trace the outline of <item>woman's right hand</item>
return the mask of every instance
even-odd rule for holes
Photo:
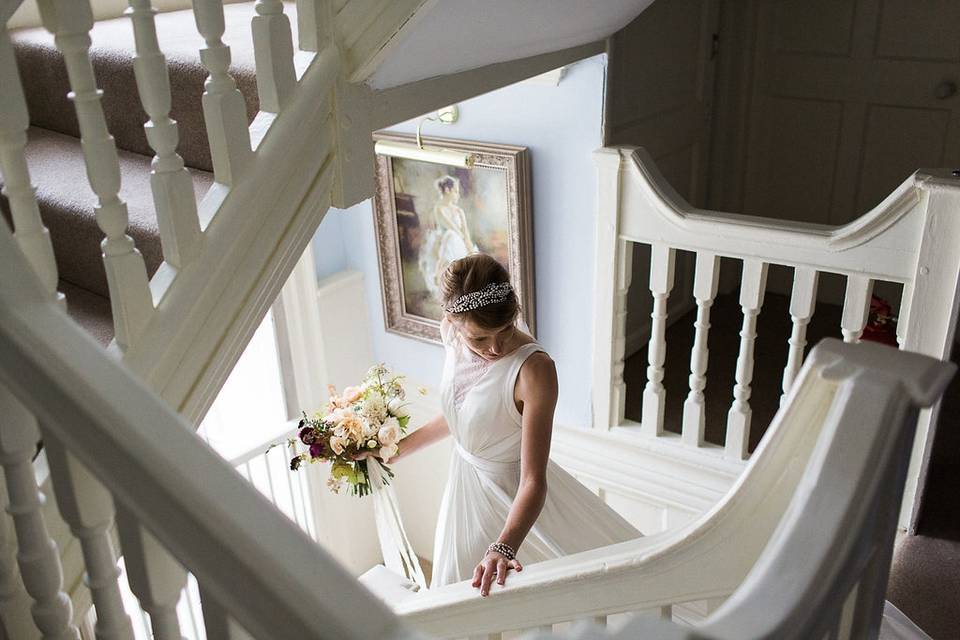
[[[350,454],[352,459],[357,461],[365,459],[368,457],[373,456],[380,458],[380,452],[379,448],[375,449],[365,449],[361,451]]]

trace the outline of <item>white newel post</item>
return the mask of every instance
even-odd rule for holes
[[[99,199],[95,210],[98,225],[106,237],[102,243],[104,264],[107,276],[117,344],[122,348],[129,347],[137,338],[149,319],[153,310],[151,294],[143,258],[135,246],[132,238],[125,233],[128,222],[127,205],[119,198],[120,172],[116,146],[107,128],[89,54],[90,40],[89,32],[94,23],[89,3],[85,0],[38,0],[44,27],[55,35],[55,43],[65,60],[71,87],[70,97],[75,105],[88,177],[92,189]]]
[[[176,606],[187,583],[187,573],[180,563],[144,528],[128,510],[118,505],[117,510],[117,522],[129,586],[139,601],[141,608],[149,614],[154,640],[182,640]]]
[[[198,255],[200,247],[201,233],[192,181],[181,157],[176,151],[179,139],[177,122],[170,118],[171,96],[166,60],[158,45],[154,16],[156,12],[151,5],[151,0],[129,0],[128,14],[133,24],[136,47],[134,70],[141,102],[150,119],[144,126],[148,141],[156,153],[152,164],[151,183],[164,260],[175,267],[183,267]]]
[[[740,460],[747,458],[751,417],[752,413],[749,402],[754,365],[754,344],[756,336],[756,323],[764,298],[768,267],[767,263],[754,259],[744,259],[740,298],[743,316],[743,322],[740,334],[741,339],[736,368],[736,382],[733,392],[734,399],[728,414],[724,456]]]
[[[299,48],[304,51],[318,52],[324,50],[330,42],[333,25],[333,11],[329,0],[296,0],[298,27],[298,36]]]
[[[278,114],[292,97],[296,87],[296,76],[293,63],[294,54],[291,29],[288,17],[284,13],[282,0],[258,0],[255,8],[258,15],[252,19],[252,23],[257,85],[261,110]]]
[[[11,41],[7,30],[0,31],[0,85],[3,89],[0,93],[0,172],[3,178],[3,195],[7,196],[14,224],[14,235],[21,249],[40,278],[46,293],[52,297],[57,296],[58,273],[49,234],[41,219],[36,197],[36,189],[32,184],[24,153],[29,125],[29,117]]]
[[[36,420],[4,386],[0,387],[0,462],[3,466],[9,500],[7,509],[13,519],[18,543],[17,560],[25,589],[33,600],[31,611],[34,622],[46,640],[79,640],[79,632],[72,623],[73,609],[70,599],[63,590],[63,573],[56,544],[50,537],[41,508],[45,500],[37,485],[32,460],[40,435]]]
[[[196,24],[207,45],[200,53],[202,62],[209,73],[202,98],[203,109],[215,178],[217,182],[227,185],[234,185],[253,159],[249,130],[247,122],[245,101],[228,69],[231,59],[230,49],[221,39],[225,29],[222,0],[194,0],[193,5]]]
[[[858,275],[852,275],[847,277],[844,303],[841,322],[842,333],[844,342],[853,343],[858,342],[867,323],[873,286],[873,282],[869,277]]]
[[[792,322],[791,336],[788,341],[788,358],[783,374],[780,406],[784,405],[788,394],[802,365],[806,343],[806,331],[815,309],[818,285],[818,273],[815,269],[807,267],[796,267],[794,274],[794,279],[791,296],[790,311]]]
[[[594,326],[592,404],[594,428],[606,430],[624,423],[625,386],[623,377],[626,325],[626,298],[632,276],[632,244],[619,237],[619,207],[621,160],[619,150],[601,149],[593,153],[598,175],[598,198],[597,229],[595,239]]]
[[[715,254],[701,251],[697,253],[694,284],[694,295],[697,306],[697,317],[694,325],[695,333],[691,356],[691,373],[689,379],[690,390],[683,408],[682,441],[689,446],[698,447],[704,445],[705,421],[705,398],[704,393],[708,363],[708,334],[710,326],[710,310],[718,291],[720,257]]]
[[[75,537],[80,541],[86,568],[86,583],[90,590],[97,615],[96,630],[97,640],[133,640],[134,636],[130,618],[125,612],[118,582],[120,574],[111,536],[114,520],[113,498],[106,488],[64,448],[62,444],[46,430],[44,440],[59,511]]]
[[[960,183],[956,180],[940,180],[931,177],[922,184],[926,207],[926,220],[912,286],[904,288],[905,310],[902,304],[899,322],[906,324],[901,345],[903,349],[921,353],[942,359],[948,359],[954,342],[960,299],[960,253],[956,249],[960,239]],[[940,405],[936,403],[932,408],[920,412],[904,493],[903,507],[900,514],[899,526],[913,531],[919,503],[916,499],[919,479],[926,473],[934,435],[931,425],[936,423]]]
[[[675,279],[675,249],[654,243],[651,247],[650,274],[649,286],[653,297],[653,310],[651,314],[651,332],[648,348],[647,382],[643,394],[642,421],[641,432],[650,436],[660,436],[663,432],[666,391],[662,383],[664,376],[664,365],[666,354],[666,336],[667,300]]]

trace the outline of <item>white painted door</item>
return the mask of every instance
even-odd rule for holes
[[[605,145],[638,145],[647,149],[668,181],[685,199],[698,206],[705,206],[715,73],[715,39],[718,29],[718,4],[716,0],[658,0],[611,39],[604,133]],[[627,303],[626,356],[644,347],[649,338],[652,301],[648,288],[650,251],[648,247],[637,244],[634,248],[632,281]],[[676,284],[668,303],[668,317],[672,322],[691,306],[693,261],[692,256],[681,254],[676,263]]]
[[[918,167],[960,167],[960,3],[956,0],[761,0],[756,3],[757,30],[744,182],[744,213],[832,224],[843,224],[868,211]]]

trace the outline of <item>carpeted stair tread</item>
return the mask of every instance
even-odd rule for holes
[[[98,295],[109,297],[100,244],[104,236],[97,225],[94,210],[98,200],[89,185],[79,139],[32,126],[30,130],[26,154],[32,180],[37,187],[37,196],[42,219],[50,232],[60,278]],[[123,151],[118,151],[121,180],[120,196],[127,203],[129,222],[127,231],[144,257],[148,272],[151,276],[163,260],[150,183],[151,157]],[[195,194],[199,200],[212,184],[213,175],[202,171],[190,170]],[[9,220],[8,202],[0,196],[0,207]]]
[[[207,73],[200,61],[199,50],[206,45],[197,30],[192,10],[157,13],[156,22],[160,47],[167,59],[171,92],[171,117],[178,122],[180,138],[178,150],[188,167],[212,171],[201,100]],[[98,21],[91,33],[91,57],[98,84],[103,91],[102,103],[109,129],[119,148],[145,155],[153,155],[142,127],[148,118],[141,105],[134,74],[135,43],[130,18]],[[79,130],[73,104],[68,99],[69,83],[63,58],[54,45],[53,36],[41,28],[13,30],[11,35],[33,125],[77,137]],[[231,73],[245,99],[248,122],[259,110],[250,20],[256,15],[253,2],[224,5],[226,31],[222,40],[231,47]],[[296,37],[294,4],[285,3],[285,9]]]
[[[935,640],[947,640],[957,638],[960,621],[960,542],[922,535],[908,536],[901,539],[896,549],[887,594],[889,600]]]
[[[61,280],[58,285],[58,290],[62,292],[66,298],[68,315],[103,346],[108,345],[114,336],[114,329],[111,308],[109,299]]]

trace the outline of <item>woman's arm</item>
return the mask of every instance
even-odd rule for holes
[[[547,490],[546,473],[552,433],[553,419],[558,393],[557,373],[553,360],[544,353],[539,352],[530,356],[520,369],[516,385],[516,396],[522,403],[521,476],[518,489],[503,529],[497,540],[506,544],[516,551],[537,519],[545,502]],[[503,585],[508,567],[521,571],[523,567],[516,560],[508,561],[503,555],[496,552],[488,552],[475,570],[473,586],[481,588],[481,595],[486,597],[495,574],[499,584]]]
[[[399,454],[391,458],[391,462],[400,459],[406,458],[413,453],[438,441],[449,435],[449,427],[444,415],[440,413],[417,429],[403,438],[399,442]]]
[[[442,439],[449,434],[449,427],[442,412],[400,440],[398,445],[399,453],[388,460],[390,463],[407,457],[414,452]],[[355,455],[354,459],[361,460],[372,455],[379,456],[379,451],[365,450]]]

